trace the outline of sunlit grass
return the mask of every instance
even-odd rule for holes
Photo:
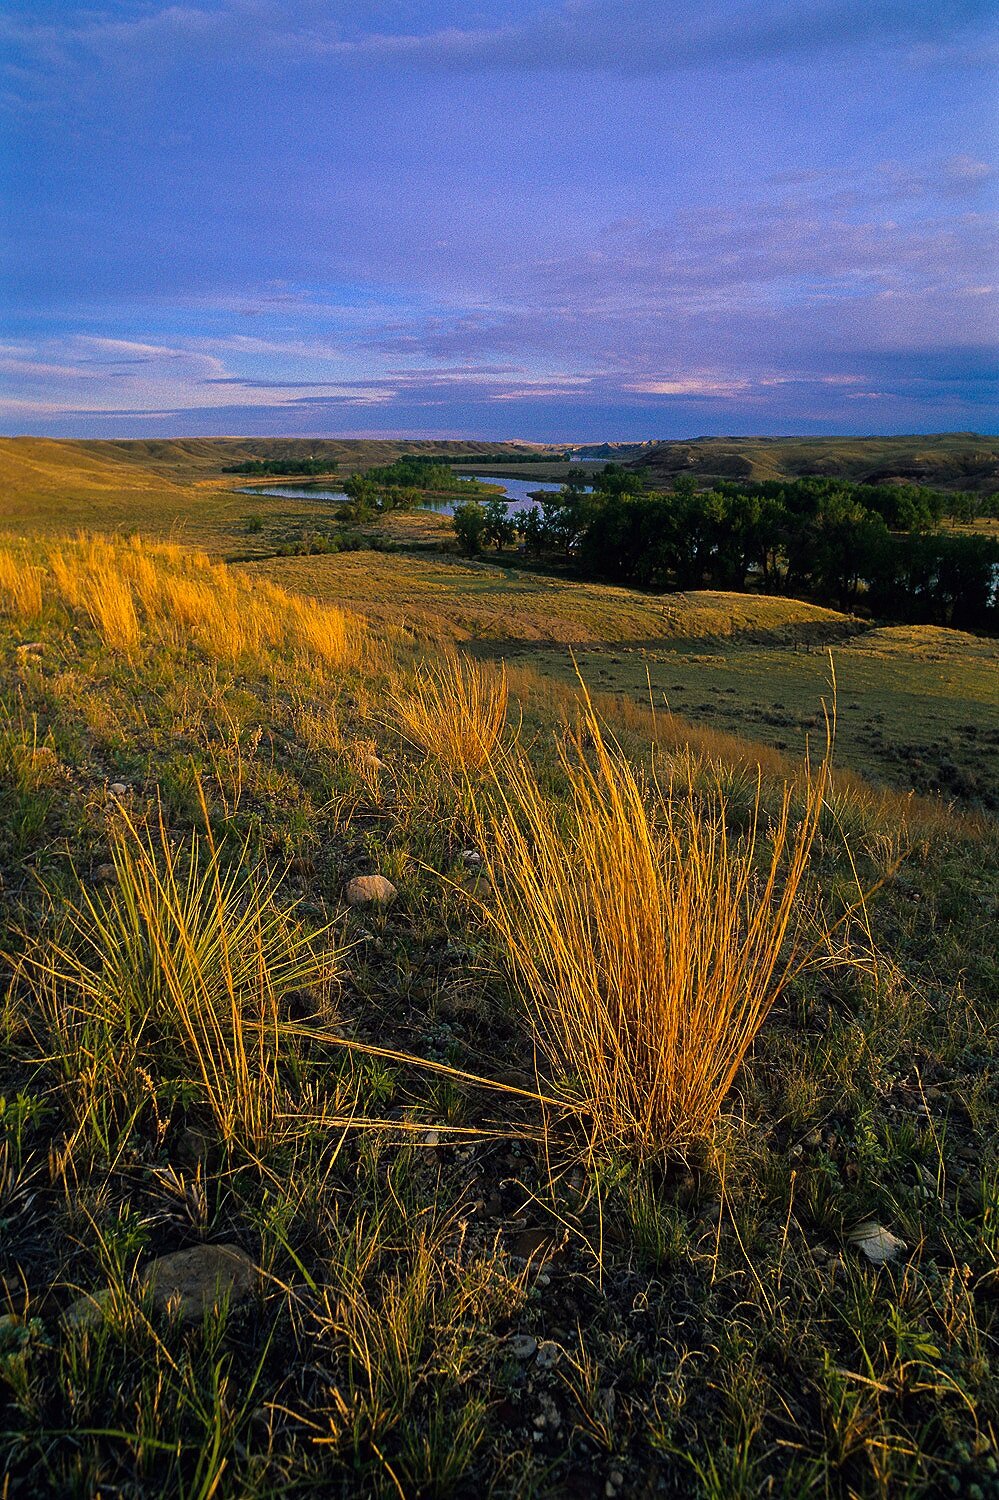
[[[281,997],[291,989],[330,980],[336,958],[298,927],[291,911],[278,902],[276,878],[251,860],[247,847],[227,851],[206,834],[175,843],[161,817],[149,833],[123,816],[113,833],[114,886],[108,895],[81,887],[77,899],[66,906],[59,936],[30,951],[25,970],[45,1021],[47,1048],[56,1059],[77,1125],[106,1147],[148,1107],[158,1116],[187,1091],[209,1109],[221,1136],[263,1150],[273,1137],[280,1108],[280,1067],[294,1050],[293,1031],[281,1014]],[[153,1078],[165,1080],[158,1094]]]
[[[403,745],[392,699],[419,696],[399,632],[356,631],[331,577],[329,621],[293,596],[180,546],[82,539],[2,549],[37,570],[37,617],[14,608],[7,570],[0,600],[5,680],[0,709],[1,952],[0,1215],[7,1266],[0,1284],[1,1469],[18,1492],[322,1494],[572,1493],[620,1465],[624,1494],[650,1472],[676,1493],[921,1493],[977,1484],[994,1451],[987,1428],[997,1220],[990,1049],[994,968],[983,934],[994,905],[994,833],[849,776],[809,773],[785,751],[620,696],[596,694],[577,731],[578,687],[520,662],[509,667],[505,722],[484,762],[466,723],[456,758],[440,754],[445,727],[470,715],[466,676],[431,703],[429,742]],[[164,1253],[203,1244],[237,1244],[261,1270],[259,1290],[191,1325],[149,1304],[146,1274]],[[911,854],[866,921],[843,924],[822,970],[805,962],[823,921],[899,862]],[[91,591],[106,566],[133,606],[139,639],[112,646]],[[909,1259],[875,1270],[845,1238],[848,1226],[873,1216],[907,1245]],[[401,890],[387,912],[339,911],[346,880],[359,869],[384,872]],[[561,626],[598,633],[627,598],[616,590],[603,617],[565,580]],[[468,567],[499,633],[521,605],[495,598],[505,574]],[[357,591],[379,608],[379,575],[354,553]],[[103,1319],[95,1327],[64,1316],[81,1293]],[[491,913],[506,973],[498,971],[482,912]],[[631,632],[664,603],[643,595]]]
[[[646,780],[607,737],[588,699],[579,729],[559,755],[567,792],[560,806],[542,789],[532,763],[522,754],[507,760],[493,800],[481,803],[481,840],[494,890],[487,908],[521,993],[532,1034],[556,1089],[590,1118],[595,1141],[643,1155],[689,1144],[708,1135],[747,1052],[806,949],[802,887],[829,779],[825,763],[809,780],[803,806],[789,787],[768,816],[757,784],[748,834],[738,839],[727,829],[725,792],[688,773],[664,781]]]
[[[0,551],[0,610],[23,620],[39,616],[46,601],[90,622],[108,648],[131,655],[144,643],[181,645],[189,641],[209,656],[228,663],[276,652],[325,666],[355,665],[363,655],[371,666],[385,659],[384,648],[371,641],[364,621],[334,606],[305,601],[264,580],[257,581],[208,558],[206,554],[170,544],[148,544],[135,537],[128,543],[97,537]]]
[[[445,651],[437,660],[420,666],[411,685],[398,688],[391,701],[394,720],[406,740],[452,769],[467,772],[480,771],[497,758],[507,720],[509,693],[505,667],[496,668]]]
[[[36,620],[42,614],[42,570],[28,558],[3,547],[0,551],[0,611],[19,621],[26,622]]]

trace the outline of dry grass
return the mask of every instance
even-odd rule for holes
[[[481,813],[481,837],[494,890],[490,914],[521,991],[536,1044],[552,1075],[551,1087],[592,1121],[593,1142],[643,1155],[684,1147],[708,1134],[752,1042],[804,953],[805,927],[801,888],[829,780],[826,763],[809,779],[802,812],[800,794],[786,788],[772,818],[764,813],[758,786],[750,833],[736,842],[727,830],[724,793],[692,790],[699,778],[683,765],[671,784],[645,780],[606,736],[588,698],[581,723],[560,754],[568,804],[558,805],[545,795],[526,756],[511,757],[497,786],[497,802]]]
[[[378,623],[404,627],[427,641],[454,641],[471,639],[542,644],[652,643],[751,636],[779,643],[849,634],[848,617],[801,601],[773,597],[703,591],[661,597],[618,586],[590,583],[434,553],[400,554],[360,551],[298,558],[274,558],[252,563],[252,570],[302,594],[342,603]]]
[[[101,538],[84,538],[40,548],[41,566],[27,548],[0,552],[0,608],[23,619],[40,612],[45,598],[90,621],[108,647],[131,655],[146,641],[175,645],[194,644],[208,656],[231,663],[273,651],[321,665],[344,666],[364,659],[381,661],[385,653],[374,649],[363,620],[333,606],[303,600],[266,581],[253,581],[242,573],[211,562],[206,554],[170,544],[148,544],[136,539],[127,543]]]
[[[95,628],[107,647],[130,654],[138,647],[141,636],[140,626],[133,589],[133,581],[110,559],[105,563],[96,563],[90,567],[82,583],[81,591],[86,609]]]
[[[456,771],[477,772],[494,763],[501,750],[502,735],[506,725],[509,693],[505,666],[497,668],[444,651],[438,660],[420,667],[411,687],[397,692],[391,700],[394,721],[406,740]]]
[[[114,890],[107,896],[82,888],[77,902],[67,905],[62,935],[30,953],[25,970],[45,1021],[47,1049],[58,1061],[77,1126],[107,1150],[145,1108],[169,1118],[169,1090],[155,1090],[152,1077],[172,1077],[176,1087],[190,1087],[211,1113],[222,1137],[263,1151],[278,1130],[281,1107],[280,1068],[294,1049],[294,1029],[281,1018],[280,999],[288,990],[325,980],[332,965],[278,904],[275,877],[250,862],[245,846],[229,859],[207,834],[176,845],[160,819],[152,832],[137,829],[124,814],[113,835]]]
[[[42,588],[42,570],[23,557],[17,555],[8,548],[0,549],[0,611],[19,621],[28,622],[40,617],[43,605]]]

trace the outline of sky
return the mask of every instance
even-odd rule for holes
[[[11,1],[0,18],[0,432],[58,436],[377,435],[590,442],[725,434],[997,431],[999,29],[993,0],[288,0]]]

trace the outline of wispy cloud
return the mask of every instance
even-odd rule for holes
[[[429,25],[406,29],[408,6],[398,6],[399,26],[386,28],[384,4],[321,4],[316,0],[286,0],[283,4],[225,0],[219,4],[121,5],[116,12],[69,6],[59,18],[37,19],[28,7],[8,12],[0,24],[0,36],[9,48],[8,87],[16,93],[37,65],[54,72],[97,61],[106,66],[123,66],[140,57],[147,68],[181,58],[228,53],[233,69],[263,65],[286,68],[297,61],[469,71],[484,70],[664,74],[687,68],[810,55],[832,48],[856,50],[880,45],[906,49],[913,62],[930,65],[975,63],[982,58],[995,8],[982,0],[784,0],[747,4],[740,0],[709,0],[695,7],[672,0],[570,0],[533,7],[511,20],[509,5],[482,5],[477,25],[433,24],[434,7],[428,7]]]
[[[553,435],[579,421],[609,429],[623,412],[646,435],[664,421],[704,430],[822,419],[848,425],[857,406],[886,427],[972,423],[990,379],[980,355],[996,342],[996,169],[991,161],[987,90],[959,72],[991,46],[992,4],[976,0],[478,0],[474,8],[445,0],[138,0],[17,0],[0,20],[1,88],[21,109],[9,164],[8,341],[0,350],[6,421],[123,422],[298,430],[368,419],[408,430],[496,430],[500,420]]]

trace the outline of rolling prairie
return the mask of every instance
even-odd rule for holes
[[[371,549],[312,556],[270,556],[216,476],[155,473],[149,459],[40,444],[0,458],[0,929],[0,1463],[5,1493],[43,1495],[609,1496],[986,1496],[999,1492],[997,1038],[997,643],[930,627],[886,626],[784,598],[702,591],[656,596],[433,551]],[[824,725],[835,708],[832,764]]]

